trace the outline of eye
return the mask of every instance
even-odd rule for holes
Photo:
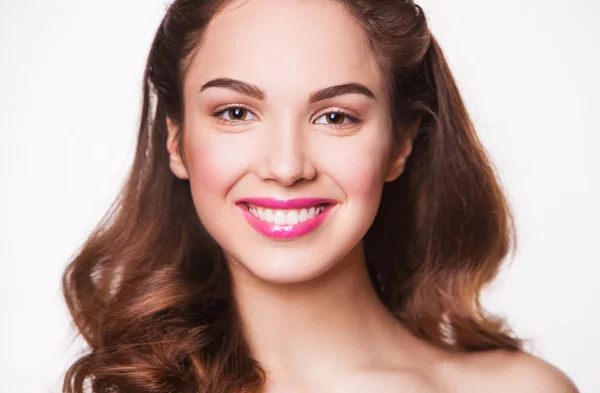
[[[315,122],[317,124],[323,124],[335,127],[346,126],[351,124],[355,124],[359,122],[359,119],[348,114],[341,110],[337,110],[335,111],[331,111],[320,116]],[[324,121],[320,121],[320,119],[324,119]]]
[[[255,120],[256,116],[248,109],[242,106],[237,105],[233,105],[217,111],[211,114],[217,118],[223,123],[228,124],[234,124],[239,123],[250,120]]]

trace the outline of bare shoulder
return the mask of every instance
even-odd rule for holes
[[[513,393],[578,393],[576,386],[561,370],[541,359],[523,352],[515,352],[500,350],[496,350],[472,354],[465,354],[454,357],[449,361],[445,363],[441,371],[444,380],[453,383],[447,391],[488,393],[505,392],[509,391]]]

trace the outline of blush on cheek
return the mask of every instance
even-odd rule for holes
[[[363,199],[372,199],[379,196],[383,183],[381,168],[374,160],[369,160],[368,157],[354,157],[346,167],[348,169],[339,172],[340,174],[338,177],[339,181],[343,183],[342,187],[348,190],[354,196]]]
[[[215,193],[224,196],[244,174],[253,158],[251,155],[253,150],[249,148],[247,137],[239,134],[220,134],[213,131],[208,131],[203,135],[190,138],[188,146],[188,160],[191,184],[202,189],[206,192]]]
[[[356,197],[362,199],[370,199],[379,195],[384,182],[387,149],[381,142],[375,141],[358,140],[338,143],[333,146],[325,147],[326,151],[321,152],[324,169],[339,185],[346,193],[348,197]]]

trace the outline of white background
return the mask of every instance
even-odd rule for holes
[[[66,264],[108,207],[121,184],[132,158],[140,109],[142,73],[151,39],[165,11],[165,0],[0,0],[0,393],[60,392],[62,374],[82,343],[68,344],[74,339],[59,289],[60,276]],[[528,349],[564,370],[584,392],[600,392],[600,288],[600,253],[598,249],[600,230],[600,128],[598,124],[600,80],[600,3],[596,0],[484,0],[429,0],[420,2],[446,54],[483,141],[494,160],[515,209],[520,243],[516,258],[485,295],[485,304],[493,311],[506,316],[519,334],[532,340]]]

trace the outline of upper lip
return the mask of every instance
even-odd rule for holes
[[[325,198],[300,198],[283,200],[270,198],[259,197],[255,198],[245,198],[238,201],[238,203],[249,204],[260,207],[275,209],[296,209],[335,203],[333,200]]]

